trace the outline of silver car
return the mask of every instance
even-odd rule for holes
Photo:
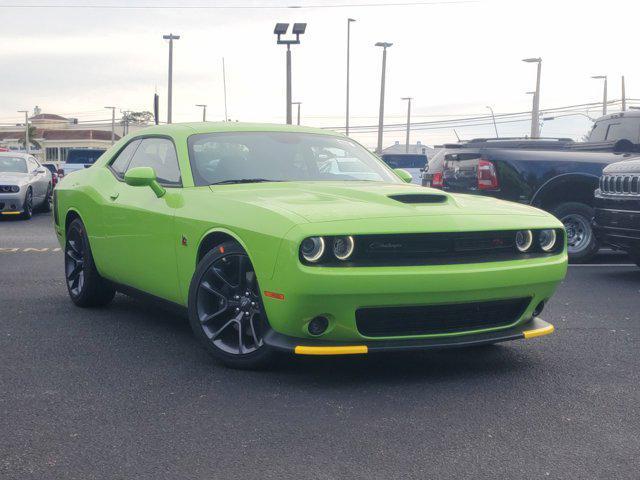
[[[46,211],[50,211],[53,188],[51,171],[39,164],[33,156],[24,153],[0,152],[0,215],[16,215],[26,219],[31,218],[33,212],[36,208]]]

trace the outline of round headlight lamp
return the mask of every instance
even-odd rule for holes
[[[516,233],[515,243],[518,250],[523,253],[530,249],[533,242],[533,235],[531,230],[521,230]]]
[[[19,186],[11,186],[11,192],[15,193],[19,192],[20,188]]]
[[[353,253],[355,244],[352,236],[342,236],[338,237],[335,237],[333,243],[333,252],[336,258],[343,261],[348,259]]]
[[[325,240],[321,237],[310,237],[302,241],[301,247],[301,253],[304,259],[309,262],[317,262],[321,258],[324,253],[325,249]]]
[[[540,230],[538,241],[540,248],[545,252],[552,251],[556,244],[557,236],[555,230],[551,229]]]

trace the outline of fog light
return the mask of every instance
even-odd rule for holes
[[[526,252],[531,246],[533,242],[533,236],[531,230],[523,230],[517,232],[515,242],[516,240],[516,245],[517,249],[521,252]]]
[[[541,301],[535,308],[533,312],[533,316],[535,317],[539,315],[542,311],[544,309],[545,303],[544,301]]]
[[[309,322],[308,327],[308,332],[312,335],[316,336],[320,335],[325,332],[328,327],[329,322],[327,318],[322,316],[319,316],[314,318]]]

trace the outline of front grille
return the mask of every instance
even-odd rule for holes
[[[640,174],[621,174],[619,175],[603,175],[600,179],[600,185],[599,185],[601,193],[613,195],[633,195],[635,196],[640,195]]]
[[[522,315],[530,303],[531,297],[513,299],[456,304],[448,304],[413,306],[381,307],[371,307],[361,308],[356,311],[356,323],[358,330],[362,335],[370,337],[387,337],[450,333],[505,326],[515,323]]]
[[[353,255],[346,261],[337,261],[328,254],[317,264],[332,266],[350,267],[361,266],[392,266],[437,265],[492,262],[531,258],[556,254],[563,249],[564,230],[557,228],[556,233],[558,237],[557,245],[552,252],[545,253],[538,249],[538,231],[534,231],[534,246],[529,253],[519,253],[515,246],[516,231],[456,232],[402,234],[354,235],[355,247]]]

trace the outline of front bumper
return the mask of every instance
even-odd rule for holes
[[[0,194],[0,215],[16,215],[22,213],[23,209],[24,201],[24,193],[22,188],[21,191],[16,193],[4,193]]]
[[[633,210],[606,208],[596,208],[593,227],[596,237],[602,242],[625,251],[640,252],[640,211]]]
[[[301,339],[280,334],[270,329],[264,337],[265,344],[275,349],[300,355],[337,355],[360,354],[394,351],[410,351],[477,346],[521,339],[528,339],[548,335],[554,332],[554,326],[536,317],[528,322],[506,330],[465,335],[461,336],[437,338],[427,338],[408,340],[397,340],[356,342],[328,342],[320,340]]]

